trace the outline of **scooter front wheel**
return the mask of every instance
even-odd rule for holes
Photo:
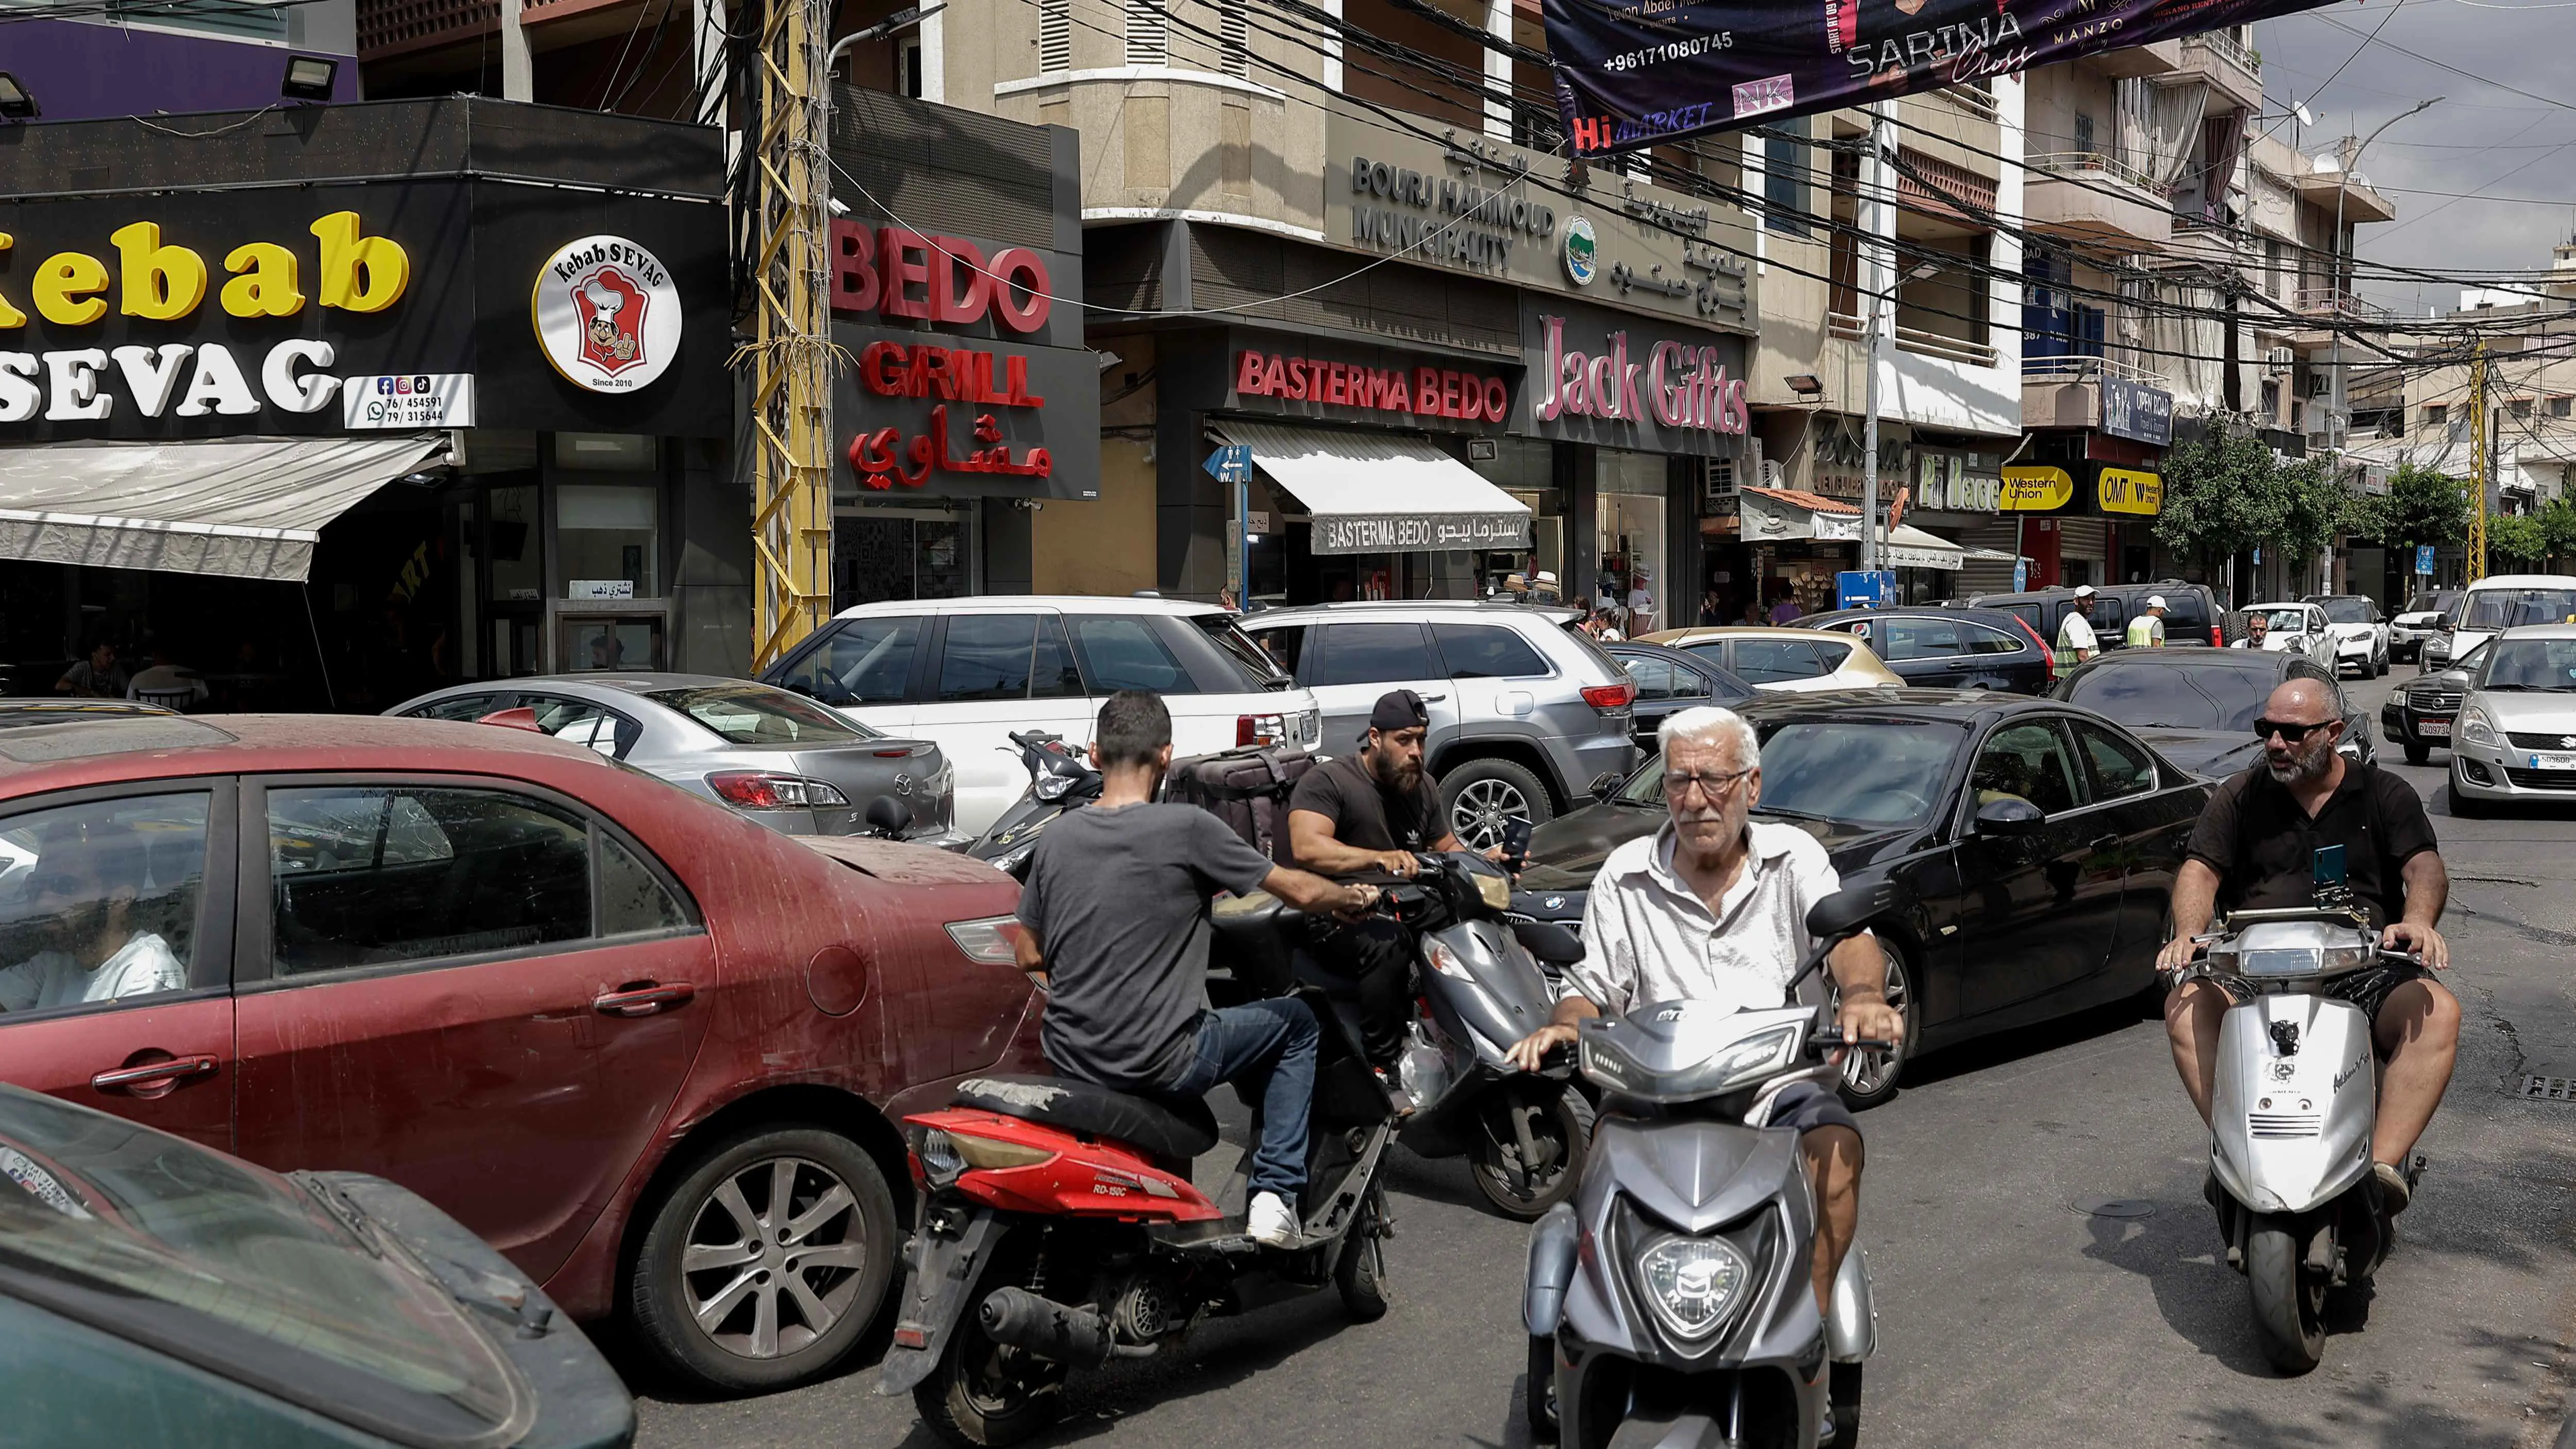
[[[1471,1157],[1471,1176],[1484,1199],[1504,1215],[1522,1221],[1534,1221],[1574,1192],[1589,1144],[1595,1115],[1590,1102],[1576,1086],[1542,1077],[1521,1076],[1507,1080],[1475,1109],[1478,1121]]]
[[[2327,1285],[2326,1276],[2305,1268],[2303,1245],[2291,1219],[2276,1215],[2257,1216],[2249,1228],[2245,1251],[2247,1276],[2257,1333],[2267,1359],[2284,1375],[2304,1375],[2318,1366],[2324,1343],[2323,1311]]]

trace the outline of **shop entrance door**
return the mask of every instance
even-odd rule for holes
[[[477,637],[482,656],[478,661],[480,678],[525,677],[543,672],[544,585],[542,513],[538,486],[531,481],[493,486],[482,495],[484,546],[482,616]]]
[[[966,597],[975,591],[973,517],[969,512],[872,508],[840,515],[835,523],[833,608],[837,610],[862,603]]]

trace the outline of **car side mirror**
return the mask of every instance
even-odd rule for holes
[[[1819,941],[1852,935],[1871,920],[1902,912],[1911,902],[1911,893],[1898,882],[1883,880],[1867,886],[1847,887],[1814,903],[1805,919],[1809,935]]]
[[[2016,838],[2036,833],[2045,823],[2044,815],[2033,803],[2017,796],[2005,796],[1979,804],[1974,819],[1974,834],[1988,838]]]
[[[1608,803],[1618,794],[1624,783],[1624,778],[1613,772],[1606,772],[1592,783],[1591,796],[1596,803]]]
[[[881,795],[872,799],[864,811],[864,823],[887,836],[896,836],[909,827],[913,818],[911,808],[897,797]]]

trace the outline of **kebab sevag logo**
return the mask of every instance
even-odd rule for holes
[[[539,270],[532,294],[532,319],[541,347],[553,367],[572,384],[593,392],[614,393],[640,390],[658,379],[675,358],[684,332],[680,300],[669,270],[648,250],[625,237],[593,235],[574,240],[556,251]]]

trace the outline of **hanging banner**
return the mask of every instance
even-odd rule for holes
[[[1544,0],[1545,26],[1558,80],[1558,97],[1577,156],[1594,156],[1991,78],[2093,53],[2122,49],[2317,8],[2326,0],[1913,0],[1707,0],[1662,4],[1654,0]]]

